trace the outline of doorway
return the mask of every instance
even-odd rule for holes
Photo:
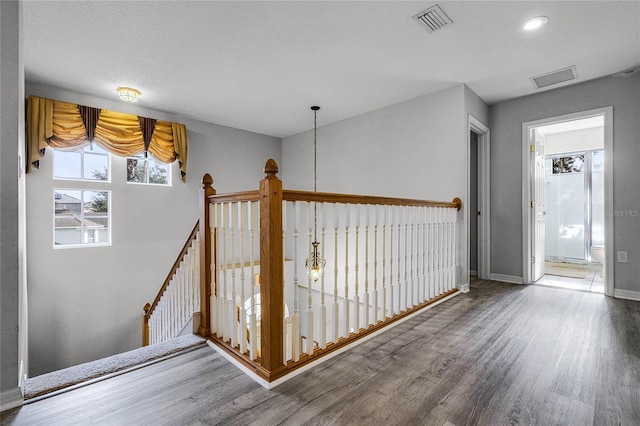
[[[464,257],[467,290],[471,276],[483,279],[490,279],[490,132],[488,127],[472,115],[468,115],[468,136],[466,169],[467,183],[465,198],[467,206],[463,206],[465,224],[467,237],[464,246],[465,250]]]
[[[612,158],[611,107],[531,122],[523,123],[523,139],[526,149],[523,158],[523,215],[524,266],[523,277],[524,282],[612,294],[613,281],[610,254],[612,225],[604,213],[612,204],[612,176],[611,167],[605,167],[605,158]]]

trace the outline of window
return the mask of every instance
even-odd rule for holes
[[[137,156],[127,158],[127,182],[130,183],[149,184],[171,186],[171,165],[158,162],[150,157]]]
[[[110,157],[108,152],[96,144],[90,144],[82,149],[71,151],[54,150],[54,165],[53,178],[58,179],[80,180],[91,181],[110,181]]]
[[[111,240],[110,217],[110,203],[111,195],[110,191],[96,190],[55,189],[53,194],[54,208],[54,248],[74,246],[103,245],[110,245]]]

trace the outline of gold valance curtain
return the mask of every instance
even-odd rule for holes
[[[144,152],[149,152],[158,160],[168,164],[178,159],[182,180],[186,182],[187,154],[187,138],[185,125],[102,109],[98,109],[34,96],[30,96],[27,103],[27,174],[34,168],[39,168],[39,161],[44,155],[46,146],[50,146],[55,149],[68,150],[79,149],[91,142],[95,142],[114,155],[123,156],[131,156]]]

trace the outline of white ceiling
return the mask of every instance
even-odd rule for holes
[[[232,2],[160,1],[25,1],[23,10],[25,79],[99,97],[115,98],[117,86],[132,86],[142,91],[140,106],[171,112],[187,117],[280,137],[298,133],[314,126],[310,105],[319,104],[318,125],[334,122],[464,82],[488,104],[536,92],[529,78],[575,64],[580,82],[640,66],[640,1],[535,1],[438,1],[454,23],[430,35],[411,16],[436,3],[432,1],[283,1]],[[519,28],[527,17],[546,15],[551,21],[537,33],[525,33]]]

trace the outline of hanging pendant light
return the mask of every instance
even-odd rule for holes
[[[312,243],[312,250],[309,258],[306,259],[305,266],[309,275],[315,283],[320,277],[322,273],[322,270],[326,263],[326,260],[321,257],[318,250],[319,243],[317,240],[317,203],[314,203],[314,239]],[[317,192],[317,111],[321,108],[318,106],[312,106],[311,109],[314,113],[314,192]]]

